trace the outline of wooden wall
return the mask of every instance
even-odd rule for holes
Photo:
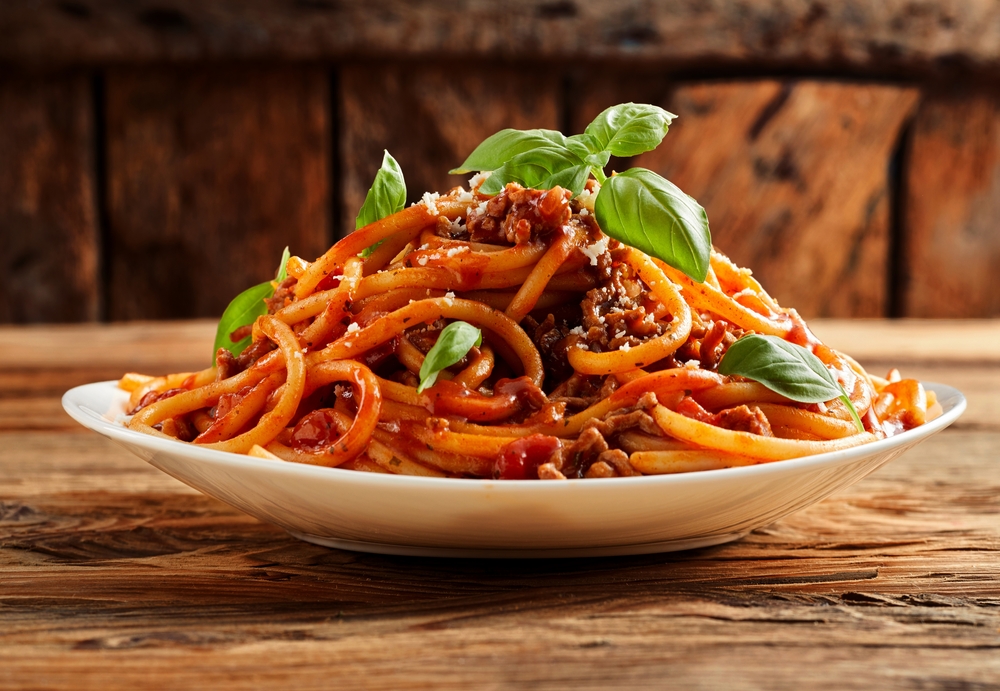
[[[627,100],[655,102],[680,115],[660,149],[619,165],[643,165],[667,176],[707,207],[716,245],[755,272],[780,300],[811,316],[1000,317],[1000,6],[990,1],[784,2],[720,0],[709,3],[605,3],[595,0],[500,4],[469,0],[460,12],[441,0],[296,3],[166,0],[150,6],[104,0],[9,0],[0,6],[0,323],[216,317],[235,293],[273,273],[282,246],[310,259],[350,228],[385,147],[401,162],[412,198],[463,182],[447,174],[482,138],[503,127],[547,127],[578,131],[604,106]]]

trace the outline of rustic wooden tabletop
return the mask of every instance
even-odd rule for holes
[[[816,322],[816,333],[880,373],[895,364],[906,374],[959,387],[969,399],[969,410],[958,423],[844,492],[729,545],[680,553],[619,558],[537,561],[466,561],[392,557],[338,551],[307,544],[188,488],[71,421],[58,404],[65,388],[90,381],[117,378],[124,369],[163,372],[204,366],[214,327],[206,322],[0,329],[0,688],[303,688],[349,686],[374,689],[530,686],[534,688],[656,687],[757,689],[826,688],[999,689],[1000,672],[1000,322]]]

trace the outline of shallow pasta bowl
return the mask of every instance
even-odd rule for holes
[[[891,438],[840,451],[810,457],[743,467],[672,475],[567,481],[503,481],[429,478],[377,474],[258,459],[150,436],[125,428],[120,422],[128,395],[112,381],[79,386],[65,393],[62,405],[73,419],[114,441],[176,479],[261,520],[281,527],[297,538],[331,547],[390,554],[459,557],[573,557],[653,553],[709,546],[733,540],[814,503],[854,483],[903,452],[956,421],[967,405],[959,390],[939,384],[925,385],[936,393],[945,413],[923,426]]]

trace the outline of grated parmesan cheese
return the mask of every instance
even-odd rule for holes
[[[353,322],[347,327],[347,333],[354,333],[359,331],[360,327],[357,323]]]
[[[579,202],[581,206],[591,212],[593,212],[596,199],[599,190],[593,191],[585,189],[578,197]]]
[[[602,239],[580,249],[590,260],[590,265],[595,267],[598,263],[597,258],[606,252],[608,245],[608,239],[605,235]]]
[[[449,291],[449,292],[446,293],[444,297],[447,298],[455,298],[456,296],[454,292]]]
[[[426,266],[428,262],[428,258],[426,256],[422,256],[417,258],[417,264],[421,266]]]
[[[425,192],[420,200],[426,207],[432,216],[438,216],[439,213],[435,202],[439,199],[440,195],[435,192]]]
[[[469,181],[469,186],[470,190],[474,191],[478,190],[482,183],[491,175],[491,171],[484,171],[478,173],[472,177]]]
[[[630,343],[626,342],[621,345],[620,350],[624,352],[628,352],[631,348]]]

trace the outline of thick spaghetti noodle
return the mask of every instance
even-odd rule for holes
[[[923,423],[940,409],[917,381],[872,377],[850,358],[819,343],[794,310],[781,308],[746,271],[714,251],[707,279],[702,284],[664,263],[604,235],[594,217],[595,182],[590,180],[586,191],[575,198],[565,189],[534,190],[512,183],[493,196],[457,188],[442,196],[426,195],[424,201],[353,232],[312,263],[293,257],[265,315],[252,324],[252,344],[237,357],[220,348],[212,369],[154,378],[127,374],[119,385],[130,392],[131,429],[212,448],[271,459],[369,471],[431,476],[521,478],[599,478],[712,469],[781,460],[852,447]],[[717,366],[729,347],[746,333],[774,336],[810,349],[836,378],[864,423],[860,431],[844,401],[800,404],[746,378],[720,375]],[[444,327],[458,319],[482,329],[482,342],[418,393],[420,367]]]

